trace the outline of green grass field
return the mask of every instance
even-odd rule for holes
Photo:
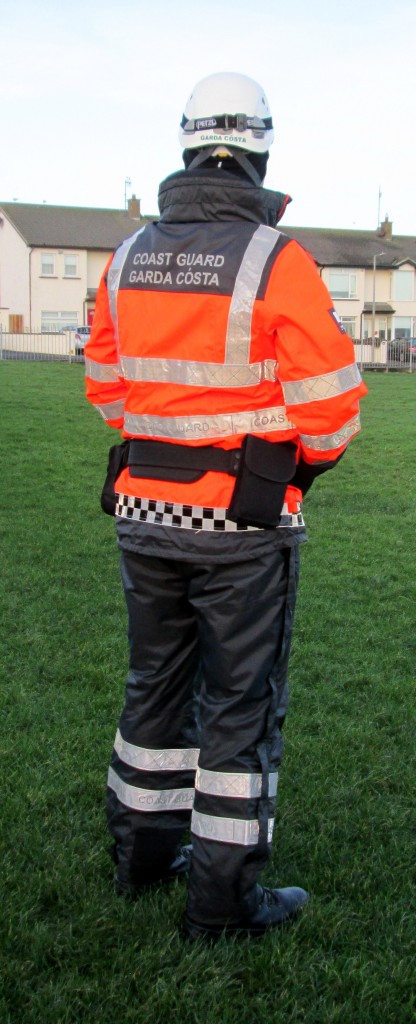
[[[363,431],[337,469],[317,483],[304,504],[311,540],[303,547],[301,580],[291,670],[292,701],[286,729],[286,757],[281,772],[273,861],[264,882],[305,885],[312,899],[301,919],[288,929],[256,941],[223,941],[213,948],[185,946],[177,933],[186,896],[182,885],[148,894],[132,906],[113,896],[104,809],[107,766],[123,697],[127,658],[126,622],[112,521],[98,510],[108,447],[116,438],[83,399],[83,369],[78,366],[0,362],[3,453],[2,465],[1,714],[1,970],[0,1019],[3,1024],[265,1024],[413,1024],[415,1017],[415,693],[415,439],[416,375],[368,375],[369,395],[362,404]]]

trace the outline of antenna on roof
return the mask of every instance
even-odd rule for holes
[[[379,184],[378,203],[378,214],[377,225],[377,229],[379,229],[380,225],[380,211],[382,194],[381,190],[381,186]]]
[[[126,211],[127,209],[127,188],[131,186],[131,180],[128,176],[127,178],[126,176],[124,184],[125,185],[124,192],[124,207]]]

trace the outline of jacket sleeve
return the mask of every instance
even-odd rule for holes
[[[294,424],[299,434],[300,456],[297,478],[293,483],[305,492],[311,484],[315,476],[334,466],[340,459],[352,437],[360,431],[359,399],[368,392],[355,361],[354,346],[335,313],[331,297],[319,274],[314,261],[295,241],[290,241],[278,256],[269,279],[270,299],[276,310],[274,321],[278,367],[278,378],[283,390],[288,417]]]
[[[111,257],[106,266],[99,285],[93,322],[90,337],[85,347],[86,397],[110,426],[121,429],[123,425],[126,386],[121,374],[118,358],[118,347],[110,307],[107,286],[107,276],[113,257]]]

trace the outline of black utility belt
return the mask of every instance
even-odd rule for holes
[[[223,472],[233,476],[237,476],[241,459],[242,449],[225,450],[212,446],[193,447],[185,445],[148,440],[130,440],[127,461],[131,477],[137,477],[191,483],[196,481],[209,471]]]
[[[123,468],[128,467],[131,477],[193,483],[210,471],[222,472],[234,476],[236,480],[228,513],[230,519],[247,524],[266,528],[278,526],[287,485],[293,478],[296,468],[296,445],[292,442],[271,442],[253,435],[245,435],[241,448],[227,450],[211,446],[196,447],[149,440],[130,440],[110,449],[108,470],[101,501],[103,510],[115,514],[115,498],[114,487],[117,477]]]

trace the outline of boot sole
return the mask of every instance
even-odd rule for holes
[[[185,920],[182,930],[182,935],[185,940],[193,942],[199,939],[209,942],[216,942],[222,937],[229,937],[234,936],[238,938],[259,938],[274,928],[281,928],[292,922],[302,911],[305,903],[290,914],[286,914],[280,921],[276,921],[266,925],[226,925],[216,928],[206,928],[193,924],[188,924]]]

